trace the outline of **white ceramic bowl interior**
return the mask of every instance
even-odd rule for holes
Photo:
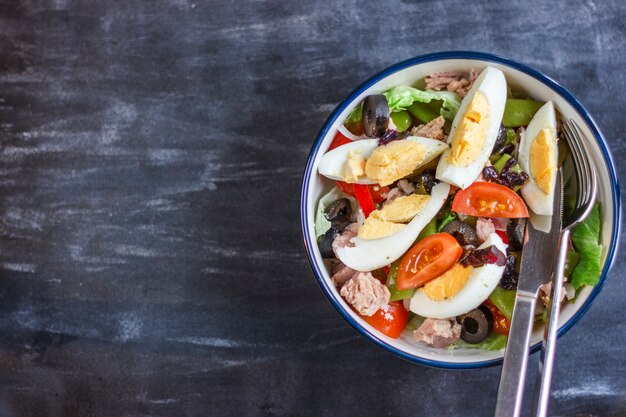
[[[508,83],[525,91],[535,99],[543,101],[552,100],[563,118],[576,120],[588,138],[594,138],[588,144],[598,172],[599,190],[598,198],[601,203],[603,224],[602,231],[603,256],[605,263],[603,278],[608,268],[607,258],[612,257],[619,230],[619,198],[615,175],[608,152],[601,136],[584,110],[579,111],[559,92],[538,78],[538,73],[531,75],[525,72],[528,68],[501,58],[480,54],[468,53],[474,58],[445,58],[455,53],[444,53],[438,60],[434,54],[435,59],[413,64],[400,64],[380,73],[387,76],[377,76],[357,89],[347,101],[339,105],[338,110],[329,119],[319,138],[319,146],[312,151],[309,162],[309,170],[305,173],[303,188],[303,234],[311,262],[324,291],[346,319],[358,330],[373,341],[404,358],[423,364],[447,367],[475,367],[498,363],[503,355],[503,351],[487,351],[472,349],[447,350],[430,348],[413,340],[410,332],[406,331],[397,339],[391,339],[374,330],[349,308],[331,282],[330,270],[321,257],[318,247],[315,243],[314,216],[318,199],[333,187],[333,182],[317,174],[317,166],[330,144],[339,126],[357,104],[367,95],[380,93],[396,85],[409,85],[431,73],[445,71],[468,71],[472,69],[481,70],[488,65],[501,69],[505,74]],[[562,332],[566,323],[571,326],[586,309],[599,290],[587,287],[582,292],[574,304],[569,303],[562,309],[560,327]],[[535,329],[531,342],[536,345],[541,339],[541,329]]]

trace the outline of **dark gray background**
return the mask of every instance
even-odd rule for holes
[[[626,8],[622,0],[470,3],[445,1],[420,2],[340,1],[148,1],[28,0],[0,2],[0,361],[2,394],[0,416],[192,416],[291,415],[486,416],[493,412],[500,367],[462,372],[431,369],[407,363],[372,345],[350,328],[324,298],[305,259],[299,227],[300,176],[313,139],[333,107],[366,77],[400,60],[435,50],[470,49],[498,53],[532,65],[570,88],[586,105],[604,131],[622,173],[626,151],[623,139],[624,123]],[[601,295],[582,321],[560,341],[551,414],[558,416],[622,416],[626,414],[626,327],[623,310],[626,290],[620,275],[626,264],[619,258]]]

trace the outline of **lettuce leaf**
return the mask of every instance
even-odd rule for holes
[[[475,344],[471,344],[466,342],[461,339],[456,342],[449,347],[449,349],[469,348],[473,349],[492,350],[500,350],[506,347],[507,340],[507,336],[496,333],[492,331],[482,342]]]
[[[357,123],[361,122],[362,118],[362,110],[363,104],[362,102],[356,106],[351,112],[345,120],[343,125],[348,125]]]
[[[570,282],[576,290],[586,285],[593,286],[598,283],[601,273],[601,265],[602,247],[599,243],[601,226],[600,211],[599,203],[596,203],[588,217],[582,222],[573,228],[571,234],[571,241],[580,258],[572,273]]]
[[[456,94],[451,92],[445,91],[420,90],[409,86],[397,86],[383,93],[388,98],[389,107],[391,112],[405,110],[415,102],[428,103],[434,100],[441,100],[443,104],[440,110],[440,114],[445,118],[452,120],[459,109],[461,102],[461,98]]]
[[[330,229],[331,223],[325,218],[324,212],[327,206],[333,202],[341,198],[348,198],[351,204],[354,214],[358,208],[357,201],[353,197],[349,196],[338,189],[337,187],[333,187],[333,189],[319,200],[315,218],[315,233],[317,238],[325,233]]]

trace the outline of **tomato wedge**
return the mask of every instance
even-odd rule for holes
[[[458,191],[455,196],[452,207],[452,211],[472,216],[481,217],[520,218],[524,218],[529,216],[527,207],[521,197],[508,187],[499,184],[484,182],[475,182],[466,189]]]
[[[377,330],[389,337],[394,338],[398,338],[405,327],[409,319],[409,313],[404,307],[402,301],[398,301],[394,302],[390,302],[371,316],[361,316],[365,321]]]
[[[398,269],[397,286],[399,290],[405,290],[421,286],[444,273],[458,262],[463,252],[462,248],[454,237],[447,233],[438,233],[425,238],[412,247],[402,260]]]
[[[510,322],[488,298],[484,303],[485,306],[488,307],[492,314],[494,319],[494,331],[499,334],[503,335],[508,336],[509,331],[510,327]]]
[[[352,140],[343,135],[340,131],[337,131],[337,132],[330,145],[328,149],[328,151],[332,150],[336,148],[345,144],[353,142],[352,141]]]

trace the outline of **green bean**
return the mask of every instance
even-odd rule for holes
[[[389,272],[387,278],[386,285],[390,293],[390,301],[396,301],[406,299],[411,297],[416,289],[398,290],[397,285],[397,281],[398,269],[401,262],[400,259],[391,264]]]
[[[406,111],[396,111],[392,112],[390,116],[398,131],[402,132],[407,130],[412,124],[412,119],[410,114]]]
[[[499,173],[501,172],[507,162],[511,157],[511,155],[507,154],[503,154],[493,165],[494,169]]]
[[[529,124],[535,114],[545,103],[526,99],[507,99],[502,120],[502,124],[506,127],[516,127],[525,126]]]
[[[407,109],[409,113],[423,123],[427,123],[431,121],[439,116],[439,114],[426,104],[417,102],[415,102]]]

